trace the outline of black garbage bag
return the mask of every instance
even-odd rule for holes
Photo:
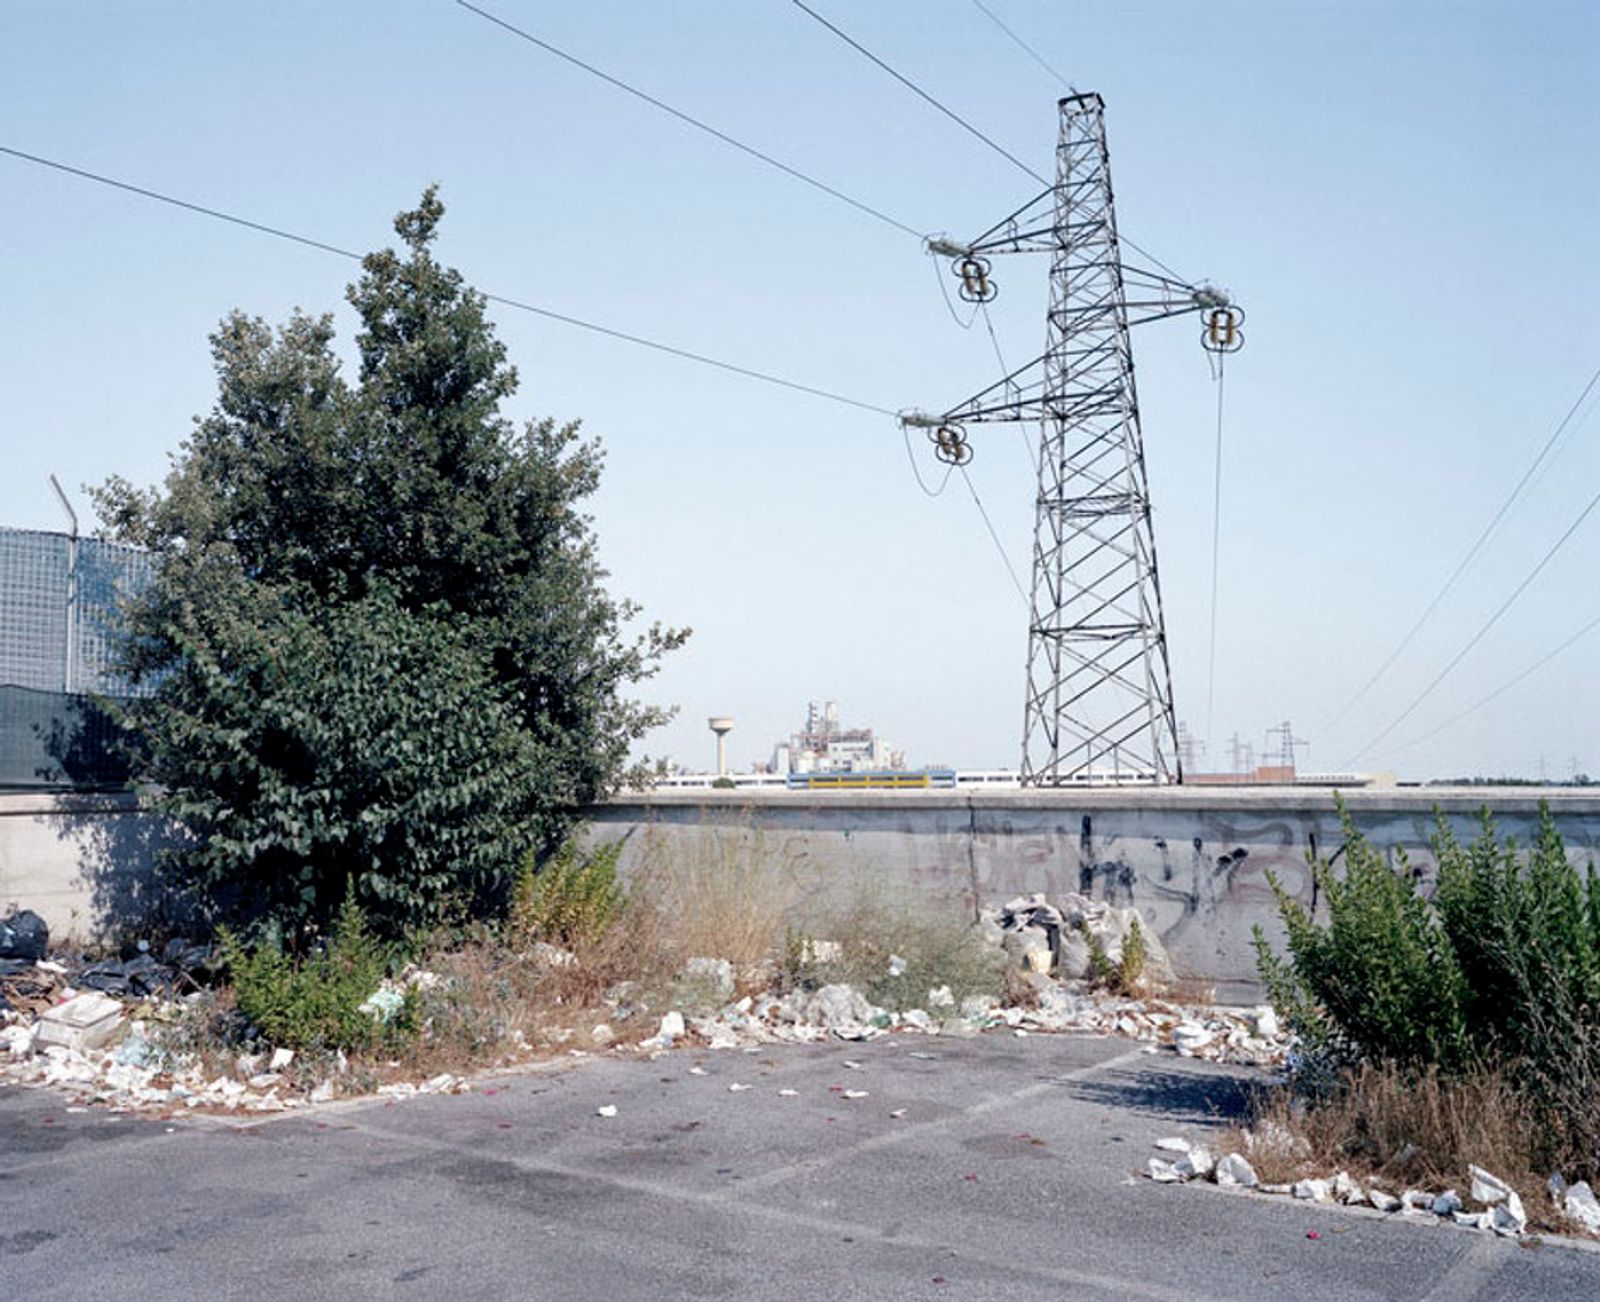
[[[0,959],[18,959],[34,961],[44,958],[47,950],[49,934],[45,919],[30,910],[24,910],[0,919]]]
[[[172,968],[159,962],[146,952],[124,962],[102,962],[84,969],[76,979],[77,985],[112,995],[144,997],[171,992],[178,984],[179,974]]]

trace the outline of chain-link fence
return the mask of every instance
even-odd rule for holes
[[[125,776],[114,750],[116,728],[96,698],[125,698],[136,693],[116,670],[115,645],[122,601],[142,590],[152,575],[151,557],[137,548],[59,533],[0,528],[0,788],[77,788],[119,784]]]

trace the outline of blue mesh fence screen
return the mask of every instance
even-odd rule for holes
[[[116,669],[115,646],[122,601],[143,590],[152,573],[151,557],[139,549],[95,539],[0,527],[0,788],[78,788],[119,784],[126,776],[114,750],[116,727],[99,703],[101,698],[126,698],[136,693]]]

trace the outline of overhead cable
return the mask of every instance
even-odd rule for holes
[[[1348,760],[1343,767],[1349,767],[1359,758],[1376,747],[1422,704],[1510,608],[1570,539],[1600,503],[1600,493],[1597,493],[1521,582],[1435,678],[1428,685],[1392,722]]]
[[[686,124],[890,226],[921,240],[925,234],[897,219],[770,155],[608,73],[467,0],[454,0],[457,5],[531,44],[658,109]]]
[[[1555,659],[1565,651],[1600,626],[1600,615],[1597,615],[1556,647],[1472,705],[1451,716],[1429,732],[1397,746],[1396,751],[1404,751],[1426,742],[1465,718],[1483,708]]]
[[[720,370],[881,415],[897,416],[894,410],[757,369],[746,367],[506,296],[484,292],[487,301]],[[0,153],[198,214],[359,262],[363,256],[329,243],[77,167],[0,144]]]
[[[952,121],[1041,184],[1049,187],[1051,182],[970,123],[892,67],[801,0],[790,0],[793,4]]]
[[[801,0],[790,0],[793,4],[938,111],[1047,189],[1053,188],[1053,183],[918,85],[902,74]],[[1123,234],[1118,234],[1119,241],[1143,255],[1177,281],[1185,285],[1193,283],[1175,271],[1158,257]]]
[[[1226,353],[1215,353],[1217,396],[1214,482],[1212,555],[1211,560],[1210,623],[1208,662],[1207,714],[1205,742],[1209,749],[1212,737],[1218,616],[1219,573],[1223,463],[1223,427],[1224,365]]]
[[[1569,426],[1573,426],[1574,419],[1600,380],[1600,369],[1596,369],[1513,488],[1444,583],[1404,636],[1367,680],[1317,732],[1324,733],[1337,726],[1382,678],[1404,652],[1486,545],[1489,539]]]
[[[1029,604],[1029,597],[1019,578],[1010,558],[975,487],[965,465],[958,465],[960,471],[989,534],[1004,564],[1013,585],[1025,604]]]
[[[1077,88],[1060,73],[980,0],[972,0],[973,4],[1034,61],[1069,91],[1074,94],[1078,93]]]

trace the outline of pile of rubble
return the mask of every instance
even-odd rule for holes
[[[1073,895],[1053,904],[1033,895],[985,912],[978,924],[988,942],[1006,956],[1018,1002],[1009,1005],[989,995],[960,998],[947,986],[917,994],[915,1006],[884,1009],[847,983],[735,997],[735,972],[727,959],[690,958],[666,1002],[648,1000],[628,983],[605,993],[610,1018],[589,1030],[588,1042],[603,1051],[652,1053],[687,1045],[728,1050],[835,1038],[860,1041],[892,1033],[969,1036],[989,1031],[1120,1035],[1189,1057],[1273,1067],[1283,1062],[1290,1043],[1270,1007],[1240,1008],[1184,1005],[1150,997],[1114,996],[1096,987],[1095,962],[1119,964],[1138,914]],[[47,935],[33,914],[0,921],[9,954],[0,970],[0,1079],[58,1087],[80,1102],[135,1108],[275,1112],[326,1101],[350,1081],[342,1053],[309,1063],[286,1047],[241,1053],[221,1067],[203,1068],[198,1054],[176,1049],[167,1025],[180,1021],[202,994],[194,976],[209,961],[209,950],[180,941],[164,947],[158,959],[145,948],[117,963],[45,960]],[[381,1021],[403,1000],[403,988],[433,989],[440,977],[410,968],[398,982],[385,982],[362,1009]],[[1153,931],[1141,934],[1145,979],[1153,986],[1170,977],[1171,967]],[[378,1092],[396,1096],[464,1090],[460,1077],[445,1075],[420,1083],[385,1084]],[[553,946],[541,946],[540,965],[563,968],[578,960]],[[813,957],[824,972],[839,946],[813,940]],[[582,1042],[576,1030],[548,1034],[548,1043]],[[903,976],[907,961],[890,955],[887,976]],[[639,1039],[641,1024],[654,1032]]]
[[[812,1042],[828,1038],[865,1040],[892,1033],[966,1036],[1000,1028],[1021,1036],[1033,1033],[1072,1032],[1123,1036],[1147,1043],[1152,1053],[1165,1044],[1182,1056],[1266,1066],[1281,1065],[1290,1045],[1271,1008],[1190,1007],[1161,1001],[1110,997],[1053,983],[1036,992],[1034,1006],[1006,1006],[993,996],[970,996],[958,1002],[948,987],[928,990],[923,1006],[896,1011],[874,1006],[853,986],[837,984],[810,991],[747,996],[703,1017],[667,1011],[656,1034],[638,1043],[637,1048],[648,1052],[690,1042],[716,1049],[780,1042]],[[616,1037],[610,1023],[595,1027],[593,1037],[604,1044]]]
[[[1343,1170],[1327,1178],[1305,1178],[1289,1183],[1262,1182],[1245,1153],[1231,1152],[1215,1158],[1206,1147],[1175,1137],[1158,1140],[1155,1146],[1165,1155],[1147,1159],[1145,1175],[1158,1183],[1181,1183],[1197,1180],[1320,1204],[1369,1207],[1380,1212],[1448,1220],[1456,1224],[1512,1238],[1526,1233],[1529,1219],[1520,1195],[1509,1184],[1476,1165],[1469,1166],[1470,1186],[1465,1201],[1455,1188],[1436,1192],[1411,1187],[1395,1194],[1371,1179],[1364,1184]],[[1569,1186],[1558,1173],[1549,1179],[1549,1192],[1557,1214],[1590,1233],[1600,1233],[1600,1203],[1585,1181]],[[1292,1151],[1293,1139],[1270,1122],[1257,1131],[1244,1131],[1245,1150],[1269,1149],[1281,1155]],[[1468,1210],[1467,1202],[1477,1204],[1478,1210]]]

